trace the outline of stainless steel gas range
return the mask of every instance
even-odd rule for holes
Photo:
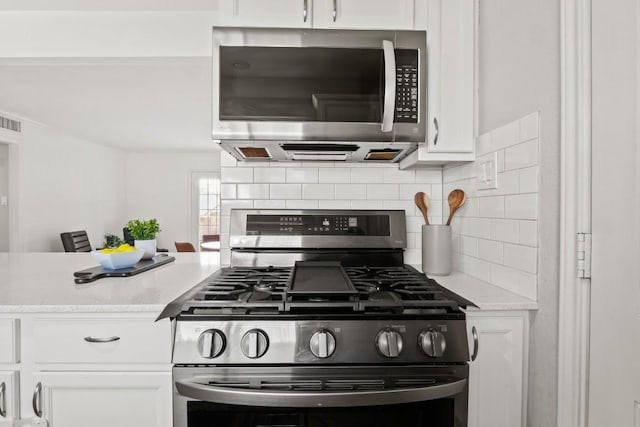
[[[473,304],[452,293],[402,261],[406,235],[404,211],[335,210],[231,210],[231,266],[218,271],[166,307],[161,317],[175,317],[174,369],[174,423],[175,427],[228,426],[414,426],[467,427],[468,365],[469,355],[464,306]]]

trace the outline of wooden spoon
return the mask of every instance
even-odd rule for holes
[[[448,202],[450,209],[450,213],[446,225],[450,225],[454,214],[465,202],[466,198],[464,191],[460,189],[455,189],[450,192],[448,198]]]
[[[430,202],[429,196],[423,192],[417,192],[414,197],[415,203],[422,213],[424,218],[425,224],[428,225],[429,223],[427,212]]]

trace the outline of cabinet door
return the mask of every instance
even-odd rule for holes
[[[475,326],[478,338],[478,356],[470,365],[469,392],[469,427],[515,427],[523,425],[524,406],[525,342],[526,319],[524,314],[515,316],[498,315],[492,317],[468,315],[467,320],[471,346],[473,352],[473,339],[471,331]]]
[[[36,403],[51,427],[114,427],[172,427],[172,393],[171,372],[161,372],[138,373],[130,372],[47,372],[34,374],[34,384],[41,383],[41,390],[35,398]]]
[[[312,0],[224,0],[220,2],[219,10],[213,24],[223,26],[275,27],[311,27],[311,16]]]
[[[320,28],[395,29],[414,29],[414,0],[313,0],[313,27]]]
[[[0,371],[0,427],[11,427],[13,424],[13,420],[19,419],[18,405],[19,399],[18,377],[18,373],[14,371]]]
[[[475,160],[476,112],[476,58],[477,0],[427,0],[425,13],[420,2],[416,12],[422,14],[426,13],[428,81],[427,96],[427,142],[400,162],[401,169],[422,165],[438,165],[450,162]],[[416,16],[416,28],[422,28],[425,24],[425,19]]]

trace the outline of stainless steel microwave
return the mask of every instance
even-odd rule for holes
[[[217,28],[213,28],[213,80],[212,137],[226,150],[240,160],[264,160],[399,161],[426,140],[426,31],[412,31],[254,28]]]

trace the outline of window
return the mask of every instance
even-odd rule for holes
[[[220,196],[220,179],[218,173],[192,173],[193,200],[194,204],[193,209],[195,213],[195,234],[198,242],[202,250],[219,250],[219,246],[220,226],[219,212]]]

